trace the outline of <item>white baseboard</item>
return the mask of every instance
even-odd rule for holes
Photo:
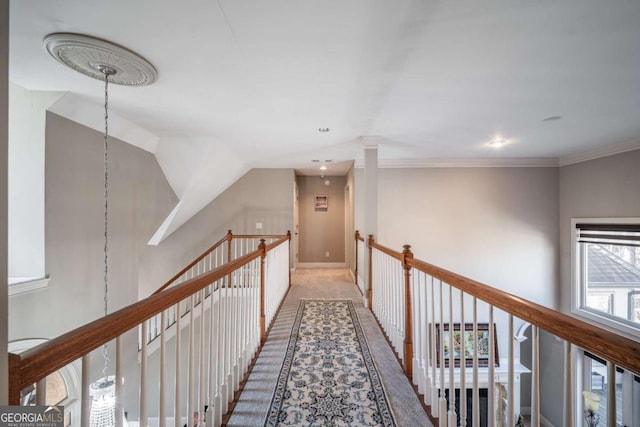
[[[349,270],[349,274],[351,278],[352,282],[354,282],[355,284],[356,278],[353,271],[350,268]]]
[[[298,264],[298,268],[302,269],[307,268],[345,268],[347,267],[346,263],[324,262],[311,262],[305,263],[299,262]]]

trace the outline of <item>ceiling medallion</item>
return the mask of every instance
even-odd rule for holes
[[[128,86],[144,86],[152,83],[158,78],[158,73],[151,63],[132,51],[107,41],[80,34],[68,33],[54,33],[46,36],[43,41],[44,46],[51,56],[61,63],[83,74],[98,80],[104,81],[105,69],[110,71],[109,83]]]

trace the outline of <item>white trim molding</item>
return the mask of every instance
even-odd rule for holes
[[[334,262],[309,262],[305,263],[299,262],[297,267],[299,268],[297,269],[314,268],[346,268],[347,264],[343,262],[344,263]]]
[[[619,143],[609,144],[601,147],[597,147],[592,149],[583,151],[565,156],[559,157],[559,166],[565,166],[583,162],[613,155],[635,150],[640,149],[640,138]]]
[[[48,276],[40,278],[9,278],[9,282],[8,291],[9,296],[13,296],[28,292],[34,291],[48,287],[50,279]]]
[[[488,167],[559,167],[558,159],[554,157],[548,158],[443,158],[421,159],[379,159],[379,168],[435,168]],[[355,168],[364,168],[364,159],[357,159],[355,162]]]

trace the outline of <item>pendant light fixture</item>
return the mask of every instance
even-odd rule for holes
[[[109,285],[108,262],[108,225],[109,153],[108,115],[109,99],[109,83],[130,86],[142,86],[152,84],[158,76],[156,70],[148,61],[131,51],[109,42],[84,35],[68,33],[54,33],[45,37],[43,43],[46,50],[59,62],[85,75],[104,82],[104,133],[103,137],[104,189],[104,258],[103,282],[104,315],[108,315],[108,297]],[[90,389],[91,402],[90,427],[123,425],[127,425],[122,412],[122,425],[116,412],[116,378],[109,374],[109,364],[108,347],[106,343],[101,350],[104,363],[102,378],[91,384]]]

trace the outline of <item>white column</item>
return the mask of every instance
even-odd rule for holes
[[[377,206],[378,202],[377,198],[378,188],[378,148],[376,143],[373,143],[372,138],[367,137],[363,137],[362,142],[364,149],[365,180],[364,215],[364,233],[363,237],[367,240],[369,235],[377,236]],[[368,306],[369,284],[369,265],[370,261],[368,256],[365,255],[363,276],[365,280],[365,293],[364,300],[365,306]]]

